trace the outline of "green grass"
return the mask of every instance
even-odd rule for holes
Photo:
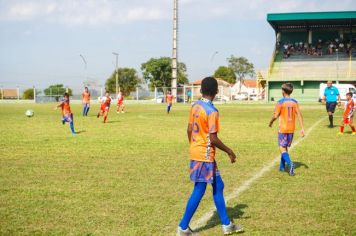
[[[89,117],[80,117],[80,105],[72,105],[76,130],[81,132],[72,138],[68,125],[60,124],[60,112],[53,110],[54,104],[0,104],[0,235],[173,235],[193,186],[188,177],[188,147],[186,133],[189,106],[178,105],[173,107],[172,114],[167,117],[164,105],[128,105],[126,114],[110,113],[107,125],[95,117],[98,108],[95,104],[91,109]],[[295,177],[290,177],[285,173],[280,173],[277,166],[267,173],[236,199],[229,201],[227,205],[229,214],[234,221],[244,226],[246,235],[356,235],[356,137],[346,134],[342,137],[336,137],[337,129],[328,129],[326,119],[291,152],[291,157],[298,165]],[[229,194],[278,155],[278,149],[276,141],[277,125],[271,129],[267,126],[273,111],[273,105],[242,105],[217,105],[221,115],[221,131],[219,135],[223,141],[241,154],[236,164],[232,165],[224,153],[218,151],[217,160],[225,185],[225,195]],[[326,115],[323,105],[302,105],[306,129]],[[199,235],[218,235],[222,233],[219,221],[215,213],[213,218],[199,231]],[[210,186],[193,219],[198,219],[213,206]],[[32,119],[24,116],[25,109],[33,109],[36,113]],[[294,140],[300,139],[298,130]],[[342,115],[339,110],[336,115]]]

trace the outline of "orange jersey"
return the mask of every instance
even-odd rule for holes
[[[343,118],[345,119],[347,118],[351,118],[353,116],[354,108],[355,110],[354,105],[354,103],[352,99],[349,102],[348,100],[346,104],[345,105],[345,109],[343,114]]]
[[[173,95],[169,94],[168,95],[167,93],[166,98],[167,103],[172,104],[173,99]]]
[[[289,98],[284,98],[280,100],[279,100],[276,106],[274,111],[275,115],[279,116],[279,132],[282,133],[294,133],[295,129],[295,122],[296,114],[299,113],[299,106],[297,101],[293,99]]]
[[[89,103],[90,101],[90,92],[83,92],[82,95],[82,102],[85,103]]]
[[[69,114],[71,114],[70,103],[69,104],[69,99],[63,99],[60,104],[62,111],[63,116],[65,116]]]
[[[192,129],[190,144],[190,159],[193,160],[205,162],[214,162],[215,158],[215,147],[211,145],[209,133],[217,133],[219,129],[219,115],[218,111],[210,101],[205,99],[201,99],[195,103],[192,107],[190,114],[189,121],[189,125],[191,125]]]
[[[110,107],[111,101],[112,99],[109,97],[103,97],[101,100],[101,102],[102,106],[109,107]]]

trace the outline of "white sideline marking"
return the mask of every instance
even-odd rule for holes
[[[280,157],[280,155],[276,156],[271,162],[266,165],[251,177],[244,182],[231,193],[225,197],[225,201],[227,202],[232,199],[236,198],[251,186],[252,182],[253,183],[261,177],[267,172],[279,161]],[[192,224],[192,228],[198,228],[204,226],[207,222],[213,215],[215,210],[216,210],[214,206],[210,210],[198,219]],[[304,138],[299,138],[289,149],[289,151],[293,150],[296,146],[309,136],[309,135],[317,125],[323,121],[327,116],[320,119],[311,126],[306,132]]]

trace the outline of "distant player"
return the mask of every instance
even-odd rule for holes
[[[172,106],[174,96],[172,95],[170,90],[168,91],[167,92],[166,97],[165,97],[167,105],[167,114],[169,114]]]
[[[294,175],[294,165],[292,161],[289,156],[288,149],[291,145],[295,129],[295,118],[297,115],[301,130],[301,134],[304,138],[304,128],[302,115],[297,101],[289,97],[293,90],[293,85],[290,83],[286,83],[282,85],[282,94],[284,98],[280,99],[275,107],[274,114],[269,124],[269,127],[272,127],[274,121],[279,118],[278,143],[281,154],[281,161],[279,169],[281,171],[285,171],[285,163],[287,163],[289,170],[289,175],[292,176]]]
[[[122,93],[123,92],[119,92],[118,96],[117,97],[117,108],[116,112],[118,113],[123,112],[121,113],[125,113],[125,106],[123,102],[124,101],[124,97]]]
[[[97,118],[101,117],[99,116],[104,116],[104,118],[103,122],[106,123],[106,122],[110,108],[111,100],[112,100],[109,93],[107,91],[105,95],[105,96],[101,98],[101,104],[99,113],[97,114]]]
[[[88,114],[88,112],[90,108],[90,97],[91,95],[88,89],[88,87],[85,87],[85,89],[83,93],[82,94],[83,113],[83,116],[87,116]]]
[[[356,135],[356,130],[354,125],[353,124],[353,117],[355,109],[355,105],[353,100],[352,98],[353,94],[350,92],[346,94],[346,98],[347,100],[345,105],[345,109],[343,114],[343,118],[341,123],[339,135],[343,135],[344,133],[344,128],[345,124],[348,124],[352,130],[352,134],[350,135]]]
[[[65,122],[69,122],[72,135],[75,135],[75,133],[73,119],[73,115],[71,111],[70,105],[69,94],[65,92],[64,97],[60,102],[55,108],[56,109],[58,109],[60,106],[62,113],[62,123],[64,126]]]
[[[219,113],[212,102],[218,91],[218,84],[215,78],[209,77],[202,80],[201,88],[202,98],[193,105],[190,113],[187,134],[190,145],[190,178],[194,185],[193,191],[188,201],[184,215],[179,224],[177,231],[177,235],[193,235],[192,231],[189,227],[189,223],[199,204],[205,192],[208,183],[212,184],[214,202],[221,222],[224,235],[243,231],[243,229],[231,222],[227,213],[225,202],[223,194],[224,184],[217,166],[215,159],[215,151],[216,147],[228,154],[232,164],[236,161],[236,157],[233,151],[229,148],[219,139],[217,134],[219,130]]]

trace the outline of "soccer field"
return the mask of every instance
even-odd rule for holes
[[[0,104],[0,235],[174,235],[193,187],[189,179],[188,143],[186,134],[189,106],[179,105],[174,106],[170,115],[165,114],[165,105],[127,105],[127,114],[117,114],[111,110],[106,125],[96,118],[97,106],[93,104],[88,117],[81,117],[81,105],[72,105],[75,127],[78,134],[73,138],[67,125],[62,126],[60,111],[53,111],[54,104]],[[356,235],[356,137],[351,135],[347,126],[345,136],[337,137],[338,128],[328,129],[327,116],[323,105],[301,105],[307,135],[300,143],[299,127],[293,142],[298,143],[291,152],[291,157],[296,164],[296,175],[292,177],[278,171],[278,162],[262,174],[261,169],[272,162],[279,154],[277,143],[277,123],[272,129],[267,126],[273,111],[273,105],[226,105],[219,105],[221,130],[219,136],[224,142],[239,153],[237,163],[231,164],[227,156],[219,150],[216,158],[225,184],[225,196],[229,198],[227,204],[229,216],[238,224],[244,226],[246,235]],[[210,185],[192,221],[192,225],[202,223],[196,229],[200,235],[222,235],[221,227],[216,212],[206,221],[200,217],[210,212],[213,206],[211,188]],[[35,117],[27,118],[24,114],[27,109],[34,109]],[[342,112],[337,110],[335,120],[339,123]],[[242,186],[246,187],[241,191],[235,191]],[[253,177],[254,182],[245,183]]]

